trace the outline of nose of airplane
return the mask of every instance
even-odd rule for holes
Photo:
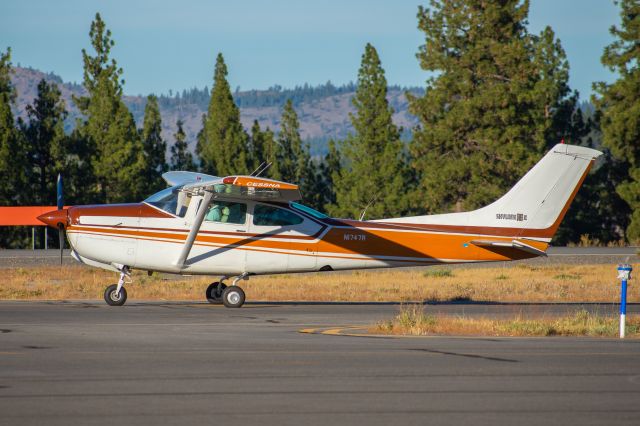
[[[66,228],[68,224],[68,209],[62,209],[50,211],[41,215],[36,218],[46,224],[57,229],[60,223]]]

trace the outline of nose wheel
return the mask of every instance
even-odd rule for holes
[[[104,298],[107,304],[111,306],[123,306],[127,299],[127,293],[125,288],[122,286],[118,292],[118,284],[114,284],[109,286],[105,289]]]
[[[122,265],[120,269],[120,277],[118,283],[108,286],[105,290],[104,294],[104,298],[107,304],[111,306],[123,306],[127,299],[127,294],[126,290],[124,286],[125,282],[131,283],[130,276],[130,271],[128,266]],[[128,277],[130,281],[126,281]]]

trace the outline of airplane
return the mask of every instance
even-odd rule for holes
[[[238,309],[245,303],[245,293],[237,283],[254,275],[382,268],[515,260],[543,256],[577,192],[594,162],[602,153],[591,148],[558,143],[505,194],[495,202],[474,211],[372,220],[357,220],[332,218],[300,203],[301,195],[297,185],[260,177],[264,167],[251,175],[218,177],[195,172],[175,171],[164,173],[163,177],[169,186],[139,203],[63,207],[60,195],[58,209],[37,217],[44,223],[66,233],[74,258],[81,263],[119,273],[119,281],[105,288],[104,299],[108,305],[121,306],[128,300],[124,283],[130,283],[132,269],[176,274],[220,276],[205,291],[207,301]]]

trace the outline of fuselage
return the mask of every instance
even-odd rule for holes
[[[506,228],[496,229],[468,226],[450,226],[372,221],[360,221],[329,218],[299,204],[226,199],[213,201],[185,264],[180,266],[176,264],[199,205],[199,197],[194,197],[176,212],[175,202],[146,202],[131,204],[83,206],[70,207],[67,212],[67,236],[77,259],[86,263],[116,270],[121,264],[133,269],[197,275],[215,275],[266,274],[429,265],[439,263],[458,263],[511,260],[537,256],[506,247],[480,247],[469,242],[490,236],[492,240],[508,242],[522,236],[522,230]],[[542,251],[546,250],[549,241],[531,241],[527,243]]]

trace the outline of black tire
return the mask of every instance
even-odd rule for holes
[[[245,293],[240,287],[236,286],[230,286],[225,289],[222,295],[222,301],[225,307],[230,308],[240,308],[244,304],[245,300]]]
[[[111,306],[120,306],[124,305],[127,299],[127,293],[125,287],[121,287],[120,293],[116,295],[117,286],[118,285],[114,284],[109,286],[105,289],[104,298],[107,304]]]
[[[224,291],[227,287],[224,283],[214,282],[207,287],[206,292],[206,298],[209,303],[216,304],[222,303],[222,295]]]

